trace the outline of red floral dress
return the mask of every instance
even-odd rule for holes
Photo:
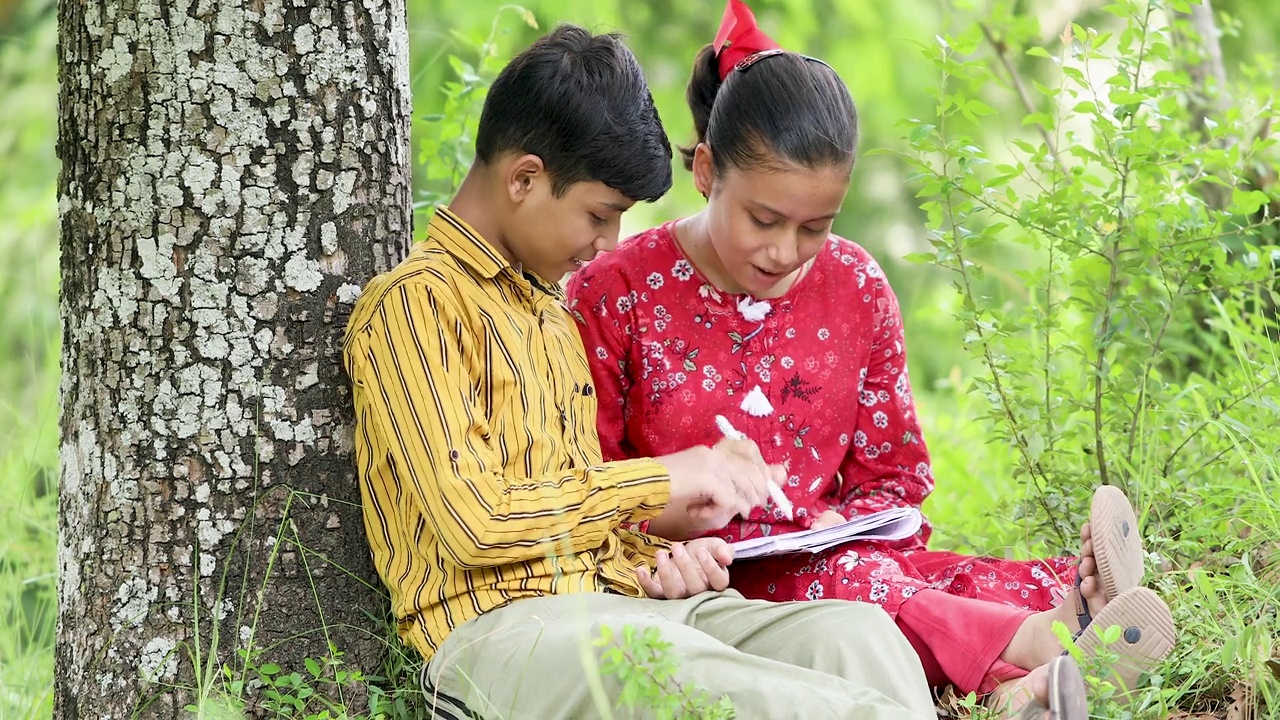
[[[712,534],[733,541],[808,528],[823,511],[834,510],[847,517],[902,506],[920,507],[935,485],[907,373],[900,307],[877,262],[857,244],[832,235],[805,275],[784,296],[766,301],[722,293],[709,284],[680,250],[670,223],[629,238],[579,271],[569,282],[567,304],[580,326],[598,393],[600,439],[605,460],[668,454],[721,439],[714,418],[719,413],[758,444],[766,462],[785,464],[789,474],[784,489],[795,508],[794,523],[770,504]],[[917,536],[896,543],[854,542],[817,554],[795,554],[734,564],[732,585],[749,597],[779,600],[835,598],[873,602],[895,616],[902,602],[924,588],[1034,610],[1046,610],[1061,601],[1074,577],[1073,558],[1025,561],[970,557],[925,549],[932,527],[926,522]]]

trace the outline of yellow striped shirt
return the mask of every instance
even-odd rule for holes
[[[520,599],[552,594],[609,590],[638,597],[642,593],[633,571],[640,563],[651,563],[661,540],[619,528],[620,524],[655,518],[669,500],[669,479],[663,466],[648,458],[603,464],[596,428],[596,404],[589,368],[577,329],[564,308],[559,287],[545,288],[522,275],[456,215],[442,207],[431,221],[427,239],[414,247],[405,262],[367,284],[347,326],[343,356],[352,383],[356,417],[355,452],[361,486],[366,531],[378,572],[389,590],[401,637],[430,659],[451,629],[480,614]]]

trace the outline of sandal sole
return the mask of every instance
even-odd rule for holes
[[[1118,625],[1122,630],[1120,639],[1109,648],[1121,657],[1109,670],[1118,682],[1121,693],[1126,694],[1134,689],[1141,674],[1150,671],[1172,650],[1175,640],[1173,620],[1167,604],[1153,591],[1143,587],[1135,587],[1121,593],[1094,616],[1094,620],[1077,641],[1077,647],[1088,657],[1095,656],[1102,643],[1098,633],[1103,629]]]
[[[1087,692],[1082,673],[1073,659],[1068,656],[1061,656],[1051,662],[1049,670],[1049,720],[1088,720]]]
[[[1123,492],[1114,486],[1100,486],[1093,497],[1090,515],[1091,534],[1098,575],[1107,598],[1115,599],[1124,592],[1141,584],[1144,573],[1142,540],[1135,514],[1129,501]]]

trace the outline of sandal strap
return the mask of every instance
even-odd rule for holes
[[[1078,639],[1080,636],[1093,620],[1088,604],[1081,589],[1082,579],[1078,571],[1075,582],[1076,613],[1080,628],[1079,631],[1073,634],[1073,639]]]

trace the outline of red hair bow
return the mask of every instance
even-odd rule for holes
[[[742,0],[728,0],[720,27],[713,42],[713,46],[718,62],[720,80],[723,81],[738,63],[762,51],[782,49],[777,43],[759,29],[754,15]]]

